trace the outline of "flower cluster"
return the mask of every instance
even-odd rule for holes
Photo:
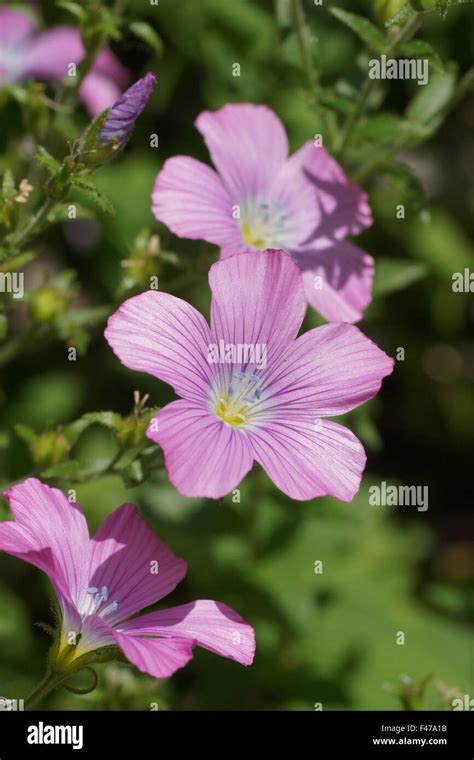
[[[121,363],[134,371],[147,373],[171,386],[179,398],[146,418],[146,436],[161,447],[170,481],[184,496],[220,499],[237,487],[256,463],[288,498],[301,501],[327,495],[350,502],[359,488],[366,458],[362,444],[348,428],[331,420],[374,398],[394,362],[355,326],[371,300],[374,259],[346,239],[370,226],[372,218],[365,191],[348,180],[342,169],[318,142],[309,141],[289,158],[287,135],[278,117],[264,105],[229,104],[214,113],[202,112],[195,122],[208,147],[215,169],[187,156],[169,158],[158,173],[151,197],[154,216],[181,237],[206,240],[220,248],[220,259],[209,268],[209,284],[212,296],[210,324],[190,303],[165,292],[148,290],[125,301],[109,319],[104,336]],[[89,666],[121,655],[153,678],[166,678],[189,661],[196,644],[247,666],[254,660],[255,631],[233,610],[221,602],[201,600],[164,610],[144,611],[168,595],[185,576],[186,564],[161,543],[130,503],[112,513],[92,538],[79,505],[35,478],[29,478],[4,494],[14,518],[0,523],[0,550],[34,565],[48,575],[57,598],[58,624],[50,658],[52,685]],[[39,154],[50,173],[49,194],[42,217],[73,188],[96,192],[84,179],[89,170],[87,155],[99,165],[126,143],[157,82],[151,72],[123,92],[129,76],[108,48],[103,48],[80,85],[79,95],[93,116],[100,115],[62,166],[44,150]],[[39,33],[35,19],[19,9],[0,9],[0,86],[7,87],[33,79],[57,84],[67,76],[69,63],[83,60],[86,52],[77,30],[63,26]],[[309,303],[329,323],[299,334]],[[32,186],[24,179],[14,200],[27,203]]]

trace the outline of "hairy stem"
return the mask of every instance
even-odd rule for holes
[[[49,671],[37,687],[29,696],[25,701],[25,709],[31,709],[36,702],[42,699],[60,684],[64,679],[64,675],[59,674]]]

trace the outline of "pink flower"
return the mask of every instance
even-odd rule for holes
[[[79,32],[71,26],[55,27],[38,34],[37,25],[29,15],[10,7],[0,8],[0,87],[33,79],[44,80],[59,84],[68,74],[68,66],[72,63],[79,64],[85,53]],[[105,48],[99,55],[93,67],[82,83],[80,90],[80,96],[91,116],[95,116],[111,106],[119,97],[122,90],[128,83],[129,75],[109,49]]]
[[[166,293],[149,291],[126,301],[109,320],[104,336],[122,363],[133,370],[146,372],[170,384],[182,398],[164,407],[151,422],[146,435],[162,446],[168,475],[178,491],[187,496],[219,498],[235,488],[256,461],[263,467],[278,488],[292,499],[304,500],[328,494],[349,502],[358,489],[366,457],[361,443],[348,429],[324,418],[343,414],[372,398],[378,392],[383,377],[393,370],[393,361],[354,326],[344,323],[325,325],[296,338],[307,307],[299,268],[283,251],[266,251],[254,256],[238,255],[219,261],[210,268],[209,281],[212,293],[211,325],[187,302]]]
[[[91,540],[85,518],[79,505],[69,502],[61,491],[47,486],[35,478],[30,478],[8,490],[5,495],[15,519],[0,523],[0,549],[37,567],[48,575],[56,593],[61,613],[61,634],[56,661],[57,668],[73,669],[82,657],[109,646],[119,647],[127,659],[140,670],[156,678],[168,677],[191,659],[193,647],[197,645],[246,665],[251,665],[255,648],[254,631],[233,610],[221,603],[203,600],[135,617],[136,613],[168,595],[186,575],[186,563],[175,555],[155,536],[131,504],[125,504],[110,515]]]
[[[217,171],[191,157],[179,156],[167,160],[157,177],[152,197],[152,209],[157,219],[165,224],[177,235],[188,238],[203,239],[220,247],[222,258],[245,252],[273,248],[283,249],[290,253],[302,272],[307,301],[329,321],[355,322],[360,319],[371,298],[374,263],[369,255],[345,240],[346,236],[357,234],[373,222],[366,195],[361,188],[349,182],[341,168],[323,148],[309,141],[288,159],[288,141],[283,125],[274,113],[266,107],[249,104],[228,104],[216,112],[201,112],[195,123],[205,141]]]

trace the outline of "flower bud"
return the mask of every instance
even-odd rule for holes
[[[146,76],[139,80],[127,90],[123,94],[110,110],[98,138],[99,142],[105,144],[109,143],[113,141],[117,141],[119,146],[123,145],[128,138],[134,126],[137,119],[144,109],[147,103],[157,79],[153,73],[148,73]]]

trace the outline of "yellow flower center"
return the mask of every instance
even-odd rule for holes
[[[255,415],[256,406],[261,398],[262,391],[260,387],[261,379],[256,374],[241,372],[233,372],[231,381],[226,391],[218,395],[215,407],[215,412],[217,416],[232,427],[239,428],[251,422]]]
[[[240,228],[242,237],[244,242],[253,249],[262,250],[269,248],[274,248],[283,247],[284,238],[287,225],[287,217],[284,213],[279,203],[274,201],[270,203],[265,202],[257,203],[250,208],[243,212],[243,216]]]

